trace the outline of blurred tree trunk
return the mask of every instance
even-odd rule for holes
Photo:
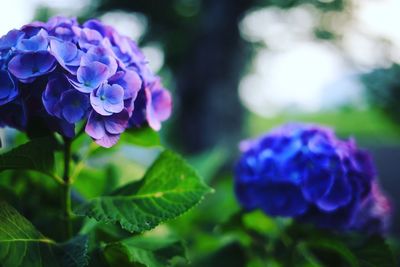
[[[197,153],[213,147],[219,144],[230,146],[234,149],[240,136],[243,120],[243,110],[238,97],[238,86],[243,69],[246,63],[246,45],[239,35],[238,22],[243,13],[250,7],[252,1],[206,0],[201,15],[199,29],[193,41],[192,47],[187,50],[187,56],[177,72],[178,83],[177,87],[179,98],[179,110],[177,116],[176,134],[183,147],[184,151],[190,153]]]

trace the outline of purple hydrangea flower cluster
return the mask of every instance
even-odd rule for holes
[[[146,59],[134,41],[127,37],[120,35],[113,27],[105,25],[97,20],[90,20],[81,25],[76,20],[62,17],[55,17],[46,22],[34,22],[24,26],[18,30],[12,30],[0,39],[0,126],[10,126],[24,131],[31,121],[40,120],[50,129],[68,137],[75,136],[75,126],[79,123],[85,123],[85,132],[103,147],[110,147],[117,142],[121,133],[128,127],[139,127],[146,123],[155,130],[159,130],[162,122],[170,116],[172,101],[170,93],[162,86],[160,79],[149,70]]]
[[[360,230],[370,232],[381,232],[387,228],[389,215],[391,210],[390,203],[384,194],[382,194],[377,185],[375,168],[368,153],[357,148],[353,140],[344,141],[337,138],[331,129],[307,124],[288,124],[273,130],[268,134],[257,139],[242,142],[240,147],[243,153],[236,166],[235,189],[237,197],[242,206],[248,210],[261,209],[267,214],[273,216],[293,217],[299,220],[315,224],[321,227],[343,230]]]

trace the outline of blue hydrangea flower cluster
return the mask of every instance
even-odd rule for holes
[[[62,17],[55,17],[46,22],[34,22],[24,26],[18,30],[12,30],[0,39],[0,126],[8,126],[23,130],[33,121],[42,121],[49,129],[69,138],[75,136],[75,126],[79,123],[85,123],[85,132],[103,147],[110,147],[117,142],[121,133],[128,127],[139,127],[146,123],[155,130],[161,129],[161,122],[170,117],[172,101],[170,93],[162,86],[160,79],[149,70],[146,59],[134,41],[127,37],[120,35],[115,29],[96,20],[90,20],[81,25],[76,20]]]
[[[377,184],[375,168],[368,153],[357,148],[353,140],[344,141],[337,138],[331,129],[307,124],[288,124],[273,130],[269,133],[257,139],[242,142],[240,147],[243,153],[236,166],[235,189],[237,197],[242,206],[248,210],[261,209],[268,215],[275,216],[291,217],[323,227],[341,230],[359,230],[373,232],[380,232],[387,228],[390,209],[390,204],[387,198],[381,192]]]

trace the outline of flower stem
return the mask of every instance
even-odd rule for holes
[[[62,210],[63,214],[62,214],[64,225],[64,233],[66,241],[72,237],[72,226],[71,217],[72,213],[71,208],[71,189],[70,172],[71,150],[71,146],[72,140],[64,137],[64,170],[63,174],[62,195],[61,193],[62,199]]]

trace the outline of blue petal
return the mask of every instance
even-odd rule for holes
[[[71,88],[71,86],[68,81],[65,77],[64,75],[57,75],[50,79],[50,80],[47,84],[45,89],[42,95],[42,101],[45,108],[47,112],[51,115],[57,116],[57,117],[61,118],[61,113],[60,101],[62,93],[67,90]]]
[[[95,62],[88,66],[80,66],[77,72],[77,79],[80,84],[80,86],[76,87],[80,91],[85,93],[89,93],[100,86],[102,83],[106,81],[108,75],[108,71],[107,66],[103,64],[98,62]]]
[[[28,39],[21,39],[18,44],[17,43],[16,49],[22,51],[30,51],[34,52],[39,51],[43,51],[47,50],[48,44],[48,36],[46,31],[42,29],[35,35]]]
[[[78,91],[74,89],[69,89],[71,90],[66,91],[62,94],[60,104],[62,108],[62,114],[64,119],[70,123],[76,123],[84,118],[89,107],[89,101],[87,95],[83,94]]]
[[[352,197],[352,188],[350,184],[345,176],[340,176],[336,176],[332,185],[330,189],[323,197],[319,199],[316,203],[320,209],[327,211],[331,211],[346,205],[351,201]]]
[[[24,82],[32,78],[38,77],[48,73],[52,71],[55,67],[55,59],[50,53],[43,51],[38,52],[30,52],[17,55],[11,59],[8,65],[8,68],[11,73],[21,81]]]
[[[16,83],[8,71],[0,70],[0,105],[3,105],[10,102],[15,99],[18,94],[18,89]]]
[[[77,58],[78,54],[78,50],[77,46],[73,43],[72,42],[62,41],[55,39],[51,39],[50,44],[50,49],[51,53],[55,56],[58,62],[62,65],[67,64],[73,61]],[[75,62],[73,63],[79,65],[79,61],[78,63]]]
[[[324,169],[319,168],[319,166],[316,166],[315,169],[305,169],[303,176],[303,184],[302,191],[305,198],[309,201],[316,201],[325,195],[329,191],[332,186],[334,179],[333,175],[328,171]],[[311,162],[308,164],[316,164]]]
[[[24,36],[24,32],[17,30],[10,30],[6,35],[1,37],[0,40],[0,50],[10,49],[12,47],[16,46],[16,45],[20,39]]]

